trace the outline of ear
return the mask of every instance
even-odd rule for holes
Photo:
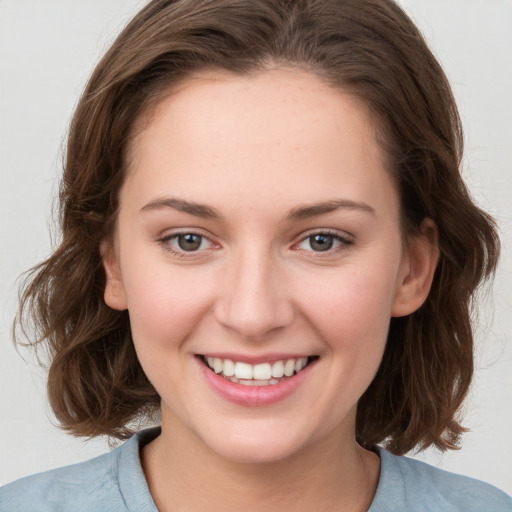
[[[127,309],[127,305],[124,287],[122,280],[121,272],[117,255],[113,242],[103,240],[100,245],[100,252],[106,276],[106,281],[104,293],[104,299],[106,304],[113,309],[121,311]]]
[[[438,230],[436,224],[429,218],[425,218],[420,227],[420,233],[411,239],[408,244],[408,249],[403,261],[391,314],[394,317],[401,317],[412,313],[421,307],[429,294],[439,256],[438,239]]]

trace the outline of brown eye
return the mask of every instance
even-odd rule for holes
[[[201,246],[202,241],[203,237],[199,235],[191,233],[186,234],[178,235],[176,237],[177,244],[181,250],[189,252],[198,250]]]

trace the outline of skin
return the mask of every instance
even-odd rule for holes
[[[380,461],[376,454],[362,449],[355,441],[356,403],[372,380],[383,356],[390,317],[406,315],[420,307],[428,293],[437,259],[436,228],[428,218],[421,226],[422,235],[409,241],[405,251],[400,228],[398,194],[387,170],[369,116],[353,97],[327,85],[310,73],[293,69],[273,69],[248,78],[211,72],[195,76],[169,95],[140,126],[131,148],[130,170],[120,193],[119,217],[112,241],[105,241],[102,249],[107,278],[105,300],[112,308],[129,311],[134,342],[142,367],[162,398],[162,434],[143,449],[142,462],[151,492],[160,511],[253,510],[368,510],[377,487]],[[302,385],[282,401],[262,407],[247,407],[231,403],[212,390],[200,372],[196,355],[213,352],[233,353],[250,357],[278,354],[302,354],[319,358]],[[176,232],[200,234],[198,250],[181,250]],[[332,236],[332,249],[317,251],[310,236],[323,233]],[[196,210],[183,211],[183,201],[208,206],[218,217],[209,217]],[[320,203],[324,209],[306,209]]]

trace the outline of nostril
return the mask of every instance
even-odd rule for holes
[[[284,312],[282,307],[276,306],[272,308],[270,304],[267,305],[268,309],[254,307],[250,308],[246,306],[242,312],[240,304],[230,311],[217,312],[216,317],[217,321],[224,327],[247,339],[258,340],[267,336],[271,333],[287,326],[292,322],[293,317],[293,313]]]

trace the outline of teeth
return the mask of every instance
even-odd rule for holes
[[[258,387],[277,384],[279,381],[275,379],[272,379],[268,380],[239,380],[238,383],[243,385],[250,386],[254,386]]]
[[[233,361],[229,359],[225,359],[227,360],[224,360],[223,371],[224,376],[229,377],[234,376],[235,374],[235,365]]]
[[[278,384],[280,381],[277,379],[271,378],[273,379],[265,380],[240,380],[233,376],[234,377],[227,377],[227,381],[228,380],[232,382],[237,383],[248,386],[265,386]]]
[[[235,362],[230,359],[224,359],[207,357],[206,361],[208,365],[215,373],[220,374],[232,381],[246,385],[270,385],[278,383],[278,379],[285,377],[291,377],[294,373],[298,373],[307,365],[308,359],[307,357],[296,359],[280,360],[273,363],[264,363],[253,365],[242,362]]]
[[[295,370],[295,360],[293,359],[289,359],[291,360],[287,360],[284,366],[284,375],[288,377],[292,376]]]
[[[307,358],[299,358],[301,359],[297,359],[295,363],[295,370],[297,373],[299,372],[306,366],[307,362]]]
[[[235,376],[239,379],[252,379],[253,377],[253,369],[252,365],[246,363],[240,362],[236,362],[235,365]]]
[[[272,376],[272,368],[270,364],[268,363],[262,363],[264,364],[260,364],[253,366],[252,371],[252,373],[253,379],[260,380],[269,380]]]
[[[276,361],[272,366],[271,373],[272,377],[276,378],[280,378],[283,377],[284,373],[284,365],[283,361]]]
[[[213,364],[213,368],[216,374],[217,373],[221,373],[223,369],[223,362],[222,360],[218,358],[214,358]],[[296,365],[297,367],[297,364]]]

